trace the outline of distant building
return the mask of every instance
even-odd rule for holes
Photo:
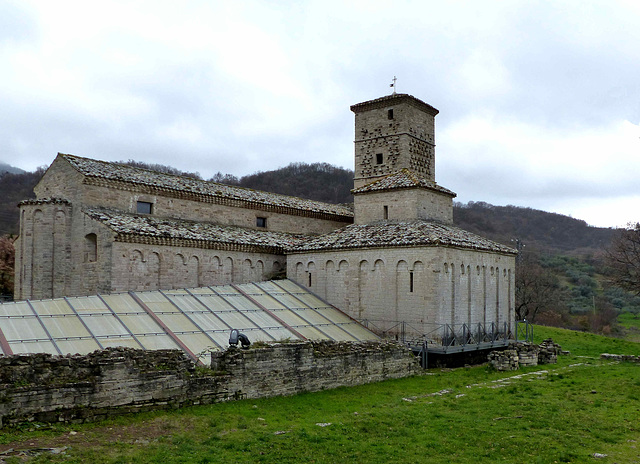
[[[435,183],[435,108],[408,94],[395,94],[352,106],[356,119],[355,149],[354,210],[341,206],[171,175],[59,153],[35,189],[36,199],[21,202],[20,238],[16,243],[16,299],[36,299],[118,292],[193,287],[266,280],[285,275],[354,317],[371,323],[370,327],[392,331],[401,322],[414,333],[425,333],[430,323],[505,324],[511,329],[514,319],[515,250],[452,226],[454,193]]]

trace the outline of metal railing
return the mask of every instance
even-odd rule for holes
[[[519,341],[529,341],[533,339],[533,326],[527,321],[517,321],[513,327],[506,322],[499,323],[493,322],[469,324],[465,323],[456,324],[442,323],[417,324],[404,321],[394,321],[365,319],[360,321],[363,325],[384,338],[393,338],[402,343],[412,346],[420,346],[425,342],[431,346],[444,348],[451,347],[467,347],[498,343],[505,344],[512,340]]]
[[[423,368],[428,366],[428,352],[443,354],[457,353],[489,349],[508,346],[512,341],[533,341],[533,325],[526,321],[516,321],[512,327],[506,322],[499,323],[493,322],[469,324],[465,323],[455,324],[441,323],[421,324],[409,323],[404,321],[372,320],[367,319],[359,321],[368,328],[384,338],[394,338],[399,342],[407,345],[420,357]]]

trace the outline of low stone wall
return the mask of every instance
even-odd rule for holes
[[[517,370],[521,367],[530,366],[535,366],[541,364],[552,364],[556,363],[558,354],[571,354],[561,349],[560,345],[554,343],[552,339],[546,339],[540,345],[536,345],[526,342],[519,342],[511,344],[508,349],[500,351],[492,351],[488,356],[488,361],[496,370],[503,371],[510,371]]]
[[[600,355],[601,359],[606,360],[612,361],[629,362],[640,363],[640,356],[614,354],[604,353]]]
[[[337,343],[327,342],[305,342],[273,345],[246,350],[234,349],[212,354],[212,369],[198,367],[179,350],[146,351],[124,348],[113,348],[83,356],[20,355],[0,357],[0,426],[25,421],[58,422],[84,422],[127,413],[238,399],[286,395],[410,376],[420,371],[419,363],[409,349],[391,342]]]

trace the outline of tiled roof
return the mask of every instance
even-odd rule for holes
[[[194,246],[206,248],[216,248],[216,244],[221,245],[225,244],[229,246],[257,248],[269,253],[283,253],[285,249],[300,244],[307,236],[268,231],[264,231],[234,226],[226,226],[210,223],[162,218],[148,215],[141,215],[129,214],[103,209],[88,209],[84,212],[94,220],[100,221],[118,235],[117,241],[127,241],[148,243],[161,241],[166,244],[184,244],[188,242],[187,246]]]
[[[454,192],[438,185],[435,182],[431,181],[408,169],[404,168],[399,171],[389,175],[358,188],[351,190],[353,194],[373,192],[375,191],[401,189],[418,187],[439,192],[454,197],[458,196]]]
[[[438,114],[439,110],[419,99],[411,95],[402,93],[398,94],[393,94],[375,99],[352,105],[350,108],[355,114],[363,111],[367,111],[373,109],[388,107],[400,103],[405,103],[418,108],[434,116]]]
[[[68,200],[59,198],[43,198],[39,199],[27,199],[20,202],[17,206],[28,205],[33,205],[54,204],[62,204],[69,205],[71,204]]]
[[[228,185],[181,176],[162,173],[115,163],[90,159],[67,154],[58,155],[70,163],[74,168],[86,176],[136,184],[206,196],[219,197],[299,210],[348,217],[353,217],[353,212],[349,207],[261,191]]]
[[[421,220],[411,221],[383,221],[361,225],[351,225],[321,236],[312,237],[295,246],[291,247],[288,251],[294,253],[298,252],[376,247],[403,247],[426,246],[439,246],[488,251],[509,254],[517,254],[516,250],[501,244],[452,226],[440,223]]]

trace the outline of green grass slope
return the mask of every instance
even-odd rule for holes
[[[29,462],[156,463],[275,463],[326,463],[347,462],[370,463],[496,463],[544,463],[567,462],[631,463],[640,461],[640,434],[638,420],[640,408],[640,364],[602,362],[598,356],[604,352],[640,355],[640,344],[567,330],[536,327],[535,342],[550,337],[573,354],[560,358],[557,365],[532,367],[509,373],[495,372],[485,366],[448,370],[431,370],[412,378],[290,397],[243,401],[126,417],[95,424],[54,426],[37,429],[32,425],[3,431],[0,449],[68,447],[60,454],[43,453]]]

